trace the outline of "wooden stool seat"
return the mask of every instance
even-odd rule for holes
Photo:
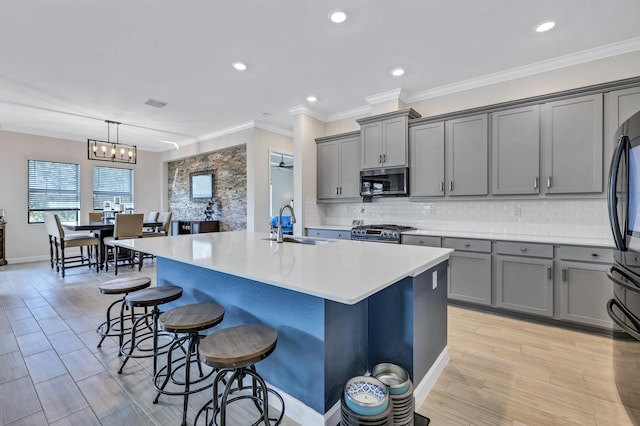
[[[225,312],[223,307],[214,303],[198,303],[178,307],[170,310],[162,314],[159,319],[162,324],[165,331],[177,333],[184,333],[195,332],[213,327],[222,321]]]
[[[207,336],[200,344],[200,353],[207,364],[216,368],[242,368],[253,364],[267,357],[275,349],[277,341],[277,332],[272,328],[260,325],[241,325],[220,330]]]
[[[144,289],[151,285],[151,278],[147,277],[140,277],[138,278],[119,278],[107,281],[101,284],[99,288],[101,294],[125,294]]]
[[[179,299],[182,295],[183,290],[181,287],[168,285],[166,286],[161,286],[139,290],[126,296],[125,301],[131,307],[136,307],[155,306],[173,301]]]

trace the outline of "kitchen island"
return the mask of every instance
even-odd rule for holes
[[[185,295],[172,306],[211,300],[225,307],[226,314],[221,327],[250,323],[262,323],[278,330],[278,343],[274,353],[256,366],[266,381],[285,397],[287,417],[305,425],[334,425],[339,422],[341,393],[344,385],[351,377],[364,374],[379,362],[393,362],[408,370],[416,388],[416,403],[420,404],[449,359],[446,346],[447,302],[447,266],[450,249],[430,248],[336,240],[319,244],[277,243],[268,239],[269,234],[241,232],[183,235],[161,238],[116,241],[120,246],[155,255],[157,259],[157,285],[180,285]]]

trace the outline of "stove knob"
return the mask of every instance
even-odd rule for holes
[[[396,231],[394,231],[392,235],[394,239],[395,238],[398,238],[398,232]]]

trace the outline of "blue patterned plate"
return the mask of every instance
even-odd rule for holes
[[[385,411],[388,406],[388,389],[383,383],[373,377],[363,376],[358,376],[349,380],[345,387],[345,400],[349,408],[357,414],[370,416],[379,414]]]

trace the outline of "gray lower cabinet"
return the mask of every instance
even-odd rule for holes
[[[550,259],[545,259],[497,255],[496,260],[496,306],[501,308],[533,314],[549,317],[553,317],[553,277],[552,270],[554,262]]]
[[[316,139],[317,147],[317,197],[319,201],[336,200],[343,201],[350,200],[359,200],[359,172],[360,150],[360,136],[358,131],[351,133]]]
[[[451,196],[476,195],[488,195],[488,137],[487,114],[472,116],[446,121],[445,126],[446,178],[445,183],[447,194]]]
[[[591,248],[568,246],[559,246],[557,250],[558,263],[559,269],[556,279],[559,284],[559,319],[606,328],[612,328],[613,324],[607,313],[606,306],[607,301],[613,296],[613,286],[606,273],[613,259],[612,249],[598,248]]]
[[[548,317],[554,316],[553,246],[548,244],[498,241],[496,245],[496,307]]]
[[[540,153],[540,108],[538,104],[525,107],[518,108],[492,113],[492,128],[491,132],[492,154],[492,194],[535,194],[539,193]]]
[[[448,298],[468,302],[484,305],[491,305],[491,242],[487,240],[452,238],[442,238],[442,246],[456,250],[450,255],[448,280]]]
[[[603,185],[603,94],[597,94],[547,103],[542,106],[543,129],[544,167],[543,183],[545,188],[545,192],[549,194],[584,193],[593,193],[602,192]]]
[[[307,236],[314,237],[323,238],[338,239],[351,240],[351,234],[350,230],[339,230],[320,228],[307,228]]]

